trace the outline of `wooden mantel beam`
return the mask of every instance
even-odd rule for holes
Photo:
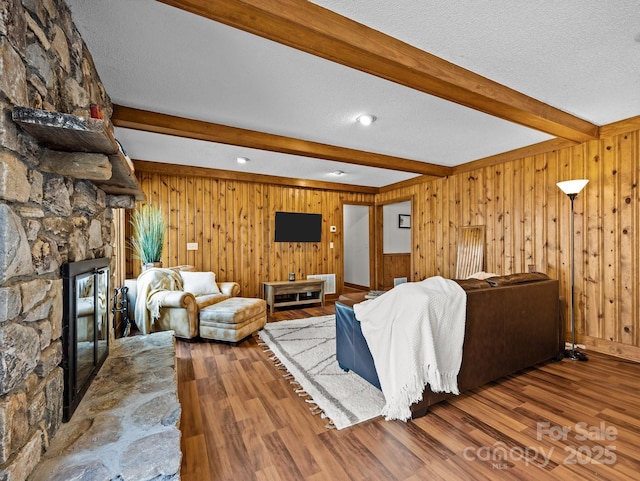
[[[460,67],[387,35],[305,0],[158,0],[158,1],[297,49],[462,105],[558,137],[578,142],[582,142],[598,138],[598,126]]]
[[[118,105],[114,105],[113,113],[111,119],[115,126],[200,140],[308,157],[406,172],[442,177],[450,174],[452,168],[408,159],[373,153],[255,131],[148,111]]]

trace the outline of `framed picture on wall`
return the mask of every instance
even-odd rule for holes
[[[399,228],[411,228],[411,216],[406,214],[399,214]]]

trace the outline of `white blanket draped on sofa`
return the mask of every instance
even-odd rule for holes
[[[159,268],[150,268],[142,273],[137,280],[137,301],[135,307],[135,321],[136,325],[142,334],[151,334],[153,321],[160,317],[160,308],[163,298],[175,290],[182,290],[182,281],[180,275],[175,269]]]
[[[462,360],[462,349],[464,338],[466,310],[466,293],[456,282],[440,277],[432,277],[423,281],[401,284],[377,298],[354,305],[354,311],[371,352],[386,402],[382,412],[387,420],[395,419],[408,420],[411,416],[410,405],[422,399],[423,388],[428,384],[433,392],[445,392],[459,394],[457,380]]]

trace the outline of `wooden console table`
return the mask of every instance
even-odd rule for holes
[[[300,305],[316,303],[320,302],[324,308],[324,280],[318,279],[307,279],[309,280],[285,281],[263,282],[263,297],[267,302],[271,315],[275,307]]]

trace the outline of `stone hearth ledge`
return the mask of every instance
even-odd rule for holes
[[[61,426],[43,459],[29,479],[35,481],[101,480],[138,481],[156,480],[171,481],[180,479],[181,454],[179,425],[181,409],[177,395],[177,381],[175,365],[175,348],[173,330],[147,335],[117,339],[113,344],[107,359],[69,422]]]

